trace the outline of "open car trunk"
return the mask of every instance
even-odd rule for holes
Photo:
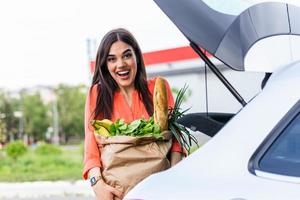
[[[204,53],[206,51],[222,62],[231,69],[241,71],[272,72],[278,69],[280,66],[289,64],[300,59],[300,49],[295,47],[300,46],[300,31],[299,27],[300,12],[298,7],[286,3],[274,2],[267,2],[255,5],[246,9],[238,15],[232,15],[219,12],[213,9],[200,0],[154,0],[160,8],[177,27],[188,40],[191,46],[195,51],[238,101],[244,106],[247,104],[239,94]],[[196,113],[188,114],[178,120],[178,122],[194,131],[199,131],[211,137],[212,137],[235,115],[228,113]]]

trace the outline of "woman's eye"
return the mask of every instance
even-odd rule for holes
[[[126,53],[125,55],[124,53],[124,58],[127,59],[132,57],[132,53]]]
[[[115,58],[113,57],[108,57],[107,60],[107,62],[114,62],[115,60]]]

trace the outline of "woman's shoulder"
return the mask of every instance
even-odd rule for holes
[[[156,79],[157,79],[157,77],[153,77],[155,78],[148,79],[148,87],[151,93],[153,93]],[[164,79],[167,90],[170,90],[170,87],[168,82],[164,77],[160,77]]]
[[[157,78],[158,77],[153,77],[155,78],[148,79],[147,83],[148,81],[148,86],[149,86],[153,85],[154,87],[155,82]]]
[[[94,84],[90,86],[88,92],[89,96],[94,97],[96,97],[99,91],[100,85],[98,84]]]
[[[90,86],[89,89],[91,92],[97,91],[97,90],[99,86],[99,84],[94,84]]]
[[[153,77],[155,78],[148,79],[147,84],[148,82],[148,87],[150,92],[153,93],[154,88],[156,79],[157,79],[157,77]]]

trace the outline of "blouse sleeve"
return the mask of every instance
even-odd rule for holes
[[[100,157],[100,153],[98,148],[90,121],[93,118],[92,113],[94,109],[96,104],[97,92],[97,86],[93,86],[88,92],[86,99],[85,110],[85,119],[84,123],[85,131],[84,154],[83,171],[82,175],[84,179],[87,179],[88,173],[91,168],[97,167],[101,167]]]
[[[165,80],[166,90],[167,88],[168,102],[168,107],[172,107],[173,109],[174,105],[174,100],[170,86],[168,82],[166,81]],[[183,151],[183,150],[180,144],[176,139],[176,138],[173,137],[172,140],[172,144],[171,151],[174,152],[178,152],[182,153]]]

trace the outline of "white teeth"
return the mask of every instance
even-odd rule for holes
[[[121,71],[116,73],[119,75],[128,75],[129,73],[129,71]]]
[[[130,71],[122,71],[117,73],[121,74],[125,74],[129,72]]]

